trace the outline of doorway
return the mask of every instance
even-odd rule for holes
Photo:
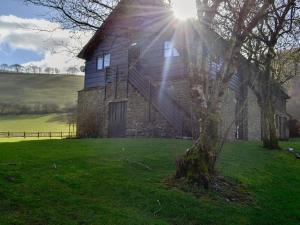
[[[121,138],[126,137],[126,130],[127,110],[127,102],[125,101],[121,102],[113,102],[109,103],[109,117],[108,136],[111,138]]]

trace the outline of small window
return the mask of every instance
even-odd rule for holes
[[[104,54],[104,64],[103,62],[104,68],[106,68],[110,66],[110,54],[106,54],[105,56]]]
[[[97,70],[102,70],[110,66],[110,54],[104,54],[104,55],[97,58]]]
[[[103,68],[103,57],[98,57],[97,60],[97,70],[102,70]]]
[[[180,55],[177,49],[174,47],[172,42],[170,41],[166,41],[164,44],[164,57],[167,58],[172,57],[176,57],[180,56]]]

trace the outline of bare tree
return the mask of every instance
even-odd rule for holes
[[[25,68],[21,65],[17,64],[14,64],[8,67],[13,71],[18,73],[23,72],[21,71]]]
[[[33,64],[31,68],[33,73],[36,74],[40,73],[41,70],[40,67],[34,65]]]
[[[272,1],[233,0],[197,0],[198,19],[197,28],[203,40],[210,40],[206,42],[212,42],[211,34],[217,33],[226,40],[224,51],[218,56],[222,58],[219,63],[219,68],[214,79],[211,74],[207,69],[207,57],[205,56],[209,44],[204,41],[199,42],[197,49],[197,58],[196,62],[191,64],[191,86],[193,107],[199,120],[200,128],[200,137],[181,159],[177,160],[177,169],[175,179],[186,179],[194,183],[202,185],[207,189],[216,180],[216,161],[219,154],[223,147],[224,142],[220,132],[222,99],[231,79],[237,72],[238,59],[240,59],[241,49],[251,32],[262,20],[270,7]],[[215,40],[220,40],[217,34]]]
[[[80,71],[74,66],[73,67],[69,67],[67,70],[67,73],[70,74],[76,74]]]
[[[81,66],[80,68],[80,72],[85,72],[85,66]]]
[[[275,116],[275,108],[276,98],[281,91],[282,85],[297,74],[297,61],[299,57],[298,48],[300,47],[299,42],[300,28],[299,24],[300,18],[300,4],[299,0],[275,0],[272,5],[267,14],[256,29],[254,29],[247,42],[245,48],[249,61],[255,64],[259,69],[258,73],[258,78],[252,87],[258,99],[258,102],[262,110],[262,134],[264,147],[271,149],[278,149],[279,148],[278,138],[276,133]]]
[[[44,70],[45,73],[49,74],[53,74],[54,72],[54,68],[50,67],[46,67]]]
[[[114,8],[120,0],[63,0],[24,0],[24,2],[32,4],[49,8],[57,12],[56,16],[52,19],[61,24],[62,24],[63,28],[74,30],[85,30],[89,31],[92,30],[96,31],[104,21]]]
[[[61,71],[57,68],[54,68],[54,72],[55,74],[59,74],[60,72]]]
[[[0,71],[3,71],[4,72],[8,70],[9,66],[6,64],[1,64],[0,69]]]

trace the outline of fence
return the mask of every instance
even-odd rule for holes
[[[76,133],[74,132],[0,132],[0,138],[51,138],[62,138],[60,139],[74,138],[76,137]]]

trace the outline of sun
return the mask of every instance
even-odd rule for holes
[[[195,0],[174,0],[173,3],[173,10],[175,15],[178,19],[185,20],[191,18],[196,17],[196,11]]]

